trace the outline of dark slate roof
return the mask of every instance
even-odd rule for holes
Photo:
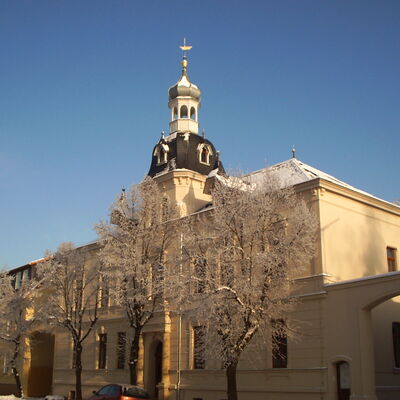
[[[194,171],[207,176],[211,171],[217,169],[220,173],[224,174],[225,172],[214,145],[207,139],[194,133],[176,132],[168,136],[162,137],[155,147],[153,148],[151,166],[148,175],[152,177],[176,169],[186,169]],[[206,144],[210,146],[211,152],[209,159],[210,163],[207,165],[199,161],[198,148],[202,144]],[[168,146],[168,154],[167,163],[157,165],[157,156],[154,155],[156,148],[161,145]]]

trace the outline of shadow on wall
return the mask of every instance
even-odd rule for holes
[[[53,373],[54,345],[54,335],[44,332],[35,332],[30,336],[31,346],[31,350],[30,369],[28,379],[28,384],[27,395],[33,397],[41,397],[51,393]]]
[[[371,210],[367,210],[369,211],[365,217],[365,229],[363,237],[366,244],[363,250],[363,257],[362,261],[364,274],[363,272],[364,277],[388,272],[388,269],[384,270],[381,266],[385,266],[386,258],[386,245],[385,240],[381,233],[375,213]]]

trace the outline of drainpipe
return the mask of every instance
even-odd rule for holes
[[[177,374],[177,386],[176,384],[177,389],[177,393],[176,400],[180,400],[180,394],[181,374],[181,350],[180,352],[181,345],[181,341],[182,321],[182,317],[180,312],[179,311],[178,324],[178,346],[177,355],[178,359]]]
[[[177,380],[176,387],[177,391],[176,400],[180,400],[180,396],[181,374],[181,352],[182,330],[182,323],[181,304],[181,300],[179,297],[178,314],[178,335],[177,358]],[[180,291],[180,282],[182,271],[183,265],[183,237],[181,232],[180,237],[180,257],[179,274],[178,279],[179,289]]]

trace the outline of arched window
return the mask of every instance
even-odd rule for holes
[[[167,144],[163,144],[161,143],[159,144],[158,144],[154,151],[153,156],[156,156],[157,158],[157,165],[167,163],[168,159],[168,155],[169,147]]]
[[[174,107],[173,112],[173,120],[179,119],[178,118],[178,108],[176,107]]]
[[[183,105],[180,110],[180,118],[188,118],[188,110],[187,106]]]
[[[205,146],[204,146],[201,152],[201,162],[204,163],[209,164],[209,151],[207,147]]]
[[[196,111],[194,107],[191,107],[190,112],[190,119],[195,120],[196,120]]]
[[[210,145],[209,145],[205,143],[200,143],[197,149],[198,157],[199,162],[203,164],[210,165],[210,156],[213,155]]]
[[[349,363],[345,361],[341,361],[336,363],[337,385],[337,396],[338,400],[346,400],[350,399],[351,393],[351,389],[350,368]]]
[[[160,149],[158,160],[158,162],[159,164],[164,163],[167,161],[167,152],[164,151],[164,149]]]

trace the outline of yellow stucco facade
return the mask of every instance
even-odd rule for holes
[[[288,363],[286,368],[273,368],[271,350],[267,342],[263,351],[249,349],[239,365],[238,382],[240,398],[248,400],[275,399],[340,399],[338,384],[338,364],[347,362],[348,368],[344,370],[349,387],[349,399],[386,400],[400,397],[400,370],[394,364],[392,322],[400,321],[400,303],[396,296],[400,296],[400,271],[389,272],[386,247],[400,248],[400,208],[394,205],[321,178],[315,178],[295,185],[299,195],[304,196],[316,214],[319,222],[319,236],[314,260],[300,272],[296,282],[296,291],[300,301],[292,317],[299,321],[299,332],[296,338],[288,341]],[[208,363],[206,369],[194,369],[193,331],[190,325],[172,313],[158,314],[145,328],[142,336],[141,355],[138,379],[156,399],[189,399],[220,400],[225,398],[225,374],[216,360]],[[128,368],[117,369],[117,338],[119,332],[130,332],[125,316],[118,307],[111,305],[101,310],[99,323],[86,342],[83,358],[83,389],[86,397],[93,390],[107,383],[128,381]],[[28,395],[41,395],[40,390],[49,387],[42,383],[52,374],[52,393],[67,395],[74,387],[74,372],[72,368],[72,341],[64,330],[49,331],[47,335],[41,331],[43,342],[28,348],[24,364],[25,385]],[[205,177],[191,171],[178,170],[163,174],[157,179],[162,190],[180,206],[181,215],[195,212],[211,201],[210,195],[204,193]],[[98,369],[99,333],[107,333],[107,360],[105,369]],[[54,339],[54,359],[50,360],[48,348]],[[91,244],[91,250],[95,255],[95,248]]]

